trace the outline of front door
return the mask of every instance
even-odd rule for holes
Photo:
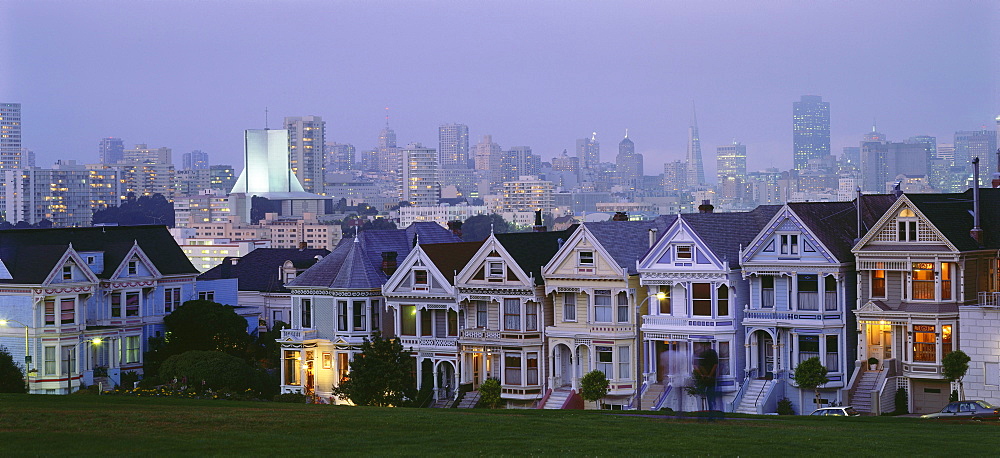
[[[472,372],[473,386],[478,388],[481,382],[481,370],[482,358],[481,354],[475,353],[472,356]]]
[[[770,335],[764,333],[761,337],[759,344],[761,366],[760,368],[762,372],[760,375],[761,378],[769,379],[773,379],[775,362],[774,353],[774,347],[773,340]]]
[[[891,326],[887,324],[870,324],[866,326],[868,356],[878,358],[880,365],[884,360],[892,357],[892,339]],[[862,366],[867,367],[867,362]]]

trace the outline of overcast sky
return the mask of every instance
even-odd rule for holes
[[[177,164],[182,153],[198,148],[209,153],[212,163],[230,163],[241,169],[242,130],[263,127],[266,106],[272,128],[280,127],[283,116],[320,115],[327,121],[327,141],[353,143],[360,151],[375,145],[387,106],[400,143],[417,142],[437,148],[437,126],[455,122],[468,124],[473,144],[487,133],[504,148],[527,144],[546,161],[595,130],[602,145],[602,160],[613,160],[625,128],[645,159],[646,174],[661,174],[663,162],[683,158],[693,102],[696,106],[707,173],[714,177],[716,146],[737,140],[747,145],[750,169],[791,166],[791,106],[803,94],[820,95],[831,104],[833,151],[856,144],[876,119],[879,130],[895,141],[916,135],[935,135],[940,143],[951,143],[955,130],[994,129],[1000,105],[1000,1],[572,1],[91,1],[0,0],[0,101],[23,103],[23,144],[37,153],[38,165],[47,167],[61,157],[96,163],[100,137],[122,137],[127,145],[171,146]]]

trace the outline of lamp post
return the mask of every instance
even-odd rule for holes
[[[24,329],[25,357],[25,386],[26,392],[29,388],[29,375],[31,371],[30,366],[32,360],[29,349],[29,326],[25,325],[25,324],[15,320],[5,319],[0,319],[0,326],[9,326],[9,323],[13,323],[21,325]]]
[[[642,410],[640,389],[642,385],[643,364],[642,343],[640,334],[641,322],[641,308],[643,304],[647,304],[652,298],[656,298],[658,302],[666,298],[666,294],[660,290],[654,295],[648,296],[636,306],[636,317],[635,330],[637,363],[636,366],[636,403],[635,401],[636,410]]]

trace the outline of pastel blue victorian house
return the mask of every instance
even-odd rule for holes
[[[164,334],[163,317],[188,300],[196,298],[196,279],[198,273],[164,226],[136,226],[13,230],[0,231],[0,324],[0,345],[7,347],[17,362],[25,362],[30,392],[38,394],[67,394],[85,385],[99,384],[108,387],[120,384],[122,373],[133,372],[141,376],[148,339]]]

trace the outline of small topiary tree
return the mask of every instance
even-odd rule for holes
[[[783,398],[778,401],[776,408],[776,413],[779,415],[793,415],[795,414],[793,406],[791,401],[787,398]]]
[[[26,391],[25,386],[24,374],[20,366],[16,363],[6,347],[0,346],[0,393],[23,393]]]
[[[955,400],[959,400],[964,399],[964,389],[962,381],[968,370],[970,358],[967,354],[960,350],[956,350],[949,353],[942,358],[942,371],[945,378],[952,382],[958,381],[959,385],[959,389]]]
[[[595,402],[595,406],[600,407],[598,402],[606,396],[609,390],[609,383],[605,374],[601,371],[597,370],[593,370],[584,375],[579,382],[581,387],[580,394],[583,400]]]
[[[894,398],[894,405],[895,409],[894,414],[899,415],[908,414],[908,396],[906,390],[901,388],[898,388],[895,393]]]
[[[815,390],[815,402],[817,409],[819,406],[820,395],[818,387],[830,381],[827,376],[828,369],[823,366],[818,357],[812,357],[800,363],[795,369],[793,378],[802,390]]]
[[[482,383],[479,388],[479,392],[480,396],[479,403],[492,409],[497,407],[500,403],[502,399],[501,396],[501,385],[498,379],[490,378]]]

